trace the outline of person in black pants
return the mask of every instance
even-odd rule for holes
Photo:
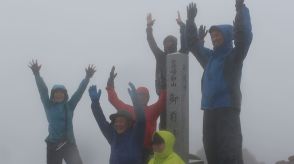
[[[194,22],[197,11],[196,4],[192,3],[187,7],[187,12],[186,33],[189,51],[194,55],[204,70],[201,83],[202,95],[201,107],[204,111],[203,126],[203,143],[207,159],[209,164],[243,164],[242,153],[242,137],[240,120],[241,98],[242,97],[240,87],[243,63],[249,49],[252,39],[252,33],[250,17],[248,8],[244,5],[244,0],[236,0],[235,6],[236,8],[236,14],[233,27],[232,25],[213,25],[209,30],[213,46],[212,50],[205,47],[202,38],[207,32],[202,25],[198,31]]]
[[[88,84],[90,79],[96,71],[94,66],[90,65],[86,70],[86,75],[79,87],[70,99],[68,96],[67,91],[64,85],[54,85],[51,91],[50,98],[49,96],[48,89],[43,79],[40,75],[40,71],[41,67],[36,60],[33,60],[29,66],[34,74],[37,86],[40,96],[47,118],[49,125],[49,134],[46,139],[47,147],[47,164],[62,164],[63,158],[67,164],[83,164],[77,148],[74,135],[72,119],[73,119],[74,110],[77,104],[81,98]]]

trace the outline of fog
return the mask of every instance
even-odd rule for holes
[[[108,101],[105,87],[111,67],[115,64],[118,75],[115,81],[116,90],[122,100],[131,103],[127,92],[128,82],[132,81],[135,85],[148,87],[151,95],[150,103],[156,102],[157,98],[154,85],[155,59],[147,43],[145,30],[147,13],[151,12],[156,21],[153,27],[154,35],[159,47],[163,48],[162,43],[164,37],[170,34],[179,37],[179,28],[176,23],[177,9],[181,13],[183,20],[186,20],[186,6],[192,1],[184,0],[153,0],[143,1],[129,0],[125,1],[79,0],[0,0],[0,73],[1,77],[0,84],[0,131],[0,163],[5,164],[29,163],[34,164],[46,163],[46,145],[44,140],[48,134],[48,123],[39,96],[32,72],[28,67],[30,60],[37,59],[42,66],[40,73],[50,89],[56,83],[64,84],[67,88],[70,96],[74,92],[85,75],[85,68],[90,64],[95,64],[97,68],[96,73],[90,82],[103,90],[100,102],[107,118],[115,110]],[[254,37],[247,57],[244,63],[242,81],[242,89],[243,97],[241,117],[243,136],[243,145],[256,156],[258,160],[270,164],[294,154],[293,107],[294,78],[293,49],[294,28],[293,17],[294,13],[292,0],[244,0],[250,10]],[[104,164],[108,163],[110,148],[97,125],[90,108],[90,99],[86,91],[76,109],[73,122],[76,140],[84,163],[89,164],[99,163]],[[189,57],[190,93],[190,152],[194,153],[202,147],[202,117],[203,113],[200,109],[200,88],[201,76],[203,71],[196,59],[190,53]],[[203,24],[208,27],[214,24],[231,23],[235,17],[234,0],[197,0],[198,14],[195,21],[198,25]],[[211,48],[210,39],[207,35],[205,44]]]

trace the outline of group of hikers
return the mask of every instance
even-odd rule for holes
[[[187,7],[187,18],[186,25],[181,19],[180,14],[178,14],[177,22],[180,27],[181,39],[181,47],[179,51],[181,55],[186,55],[190,52],[194,55],[204,70],[201,83],[202,95],[201,108],[204,112],[203,121],[203,142],[208,164],[243,164],[242,153],[242,137],[240,121],[241,100],[240,81],[241,83],[242,66],[252,40],[251,25],[249,11],[242,0],[236,0],[236,15],[233,25],[215,25],[206,30],[206,27],[201,25],[198,30],[194,20],[197,14],[197,8],[195,3],[190,3]],[[88,90],[91,101],[91,110],[102,133],[110,145],[111,150],[109,164],[185,164],[180,156],[174,152],[173,147],[176,137],[166,129],[165,121],[166,99],[166,56],[177,51],[177,38],[171,35],[167,36],[163,41],[164,51],[158,47],[152,33],[152,27],[155,21],[151,14],[147,14],[147,40],[156,60],[155,86],[158,99],[154,104],[148,106],[149,92],[146,87],[135,88],[134,84],[129,83],[128,91],[132,101],[132,106],[120,100],[115,90],[114,81],[116,74],[114,65],[111,69],[106,88],[109,101],[118,112],[110,115],[108,122],[100,105],[101,90],[94,85],[90,86]],[[72,122],[74,111],[96,69],[94,65],[90,65],[85,69],[86,75],[73,95],[70,98],[64,85],[54,85],[49,95],[48,89],[40,74],[41,65],[36,60],[32,60],[29,66],[34,74],[37,86],[49,125],[49,134],[46,139],[47,147],[47,164],[62,164],[63,159],[67,164],[83,164],[75,140]],[[204,39],[208,31],[211,37],[213,49],[205,48]],[[160,115],[160,122],[159,131],[157,131],[157,120]]]

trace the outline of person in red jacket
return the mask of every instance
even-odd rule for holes
[[[153,104],[152,105],[148,105],[149,97],[149,92],[147,88],[145,87],[139,87],[136,89],[138,94],[138,97],[142,104],[143,104],[144,108],[146,123],[145,131],[144,144],[144,148],[143,159],[144,163],[147,163],[152,152],[152,136],[156,129],[157,124],[157,120],[161,112],[165,110],[166,106],[166,84],[162,84],[160,94],[158,100]],[[130,105],[125,103],[121,100],[118,97],[116,92],[114,88],[114,79],[118,73],[114,73],[115,69],[114,65],[111,70],[106,89],[108,94],[108,99],[110,103],[114,106],[116,110],[125,110],[131,113],[134,120],[136,120],[134,113],[134,107]]]

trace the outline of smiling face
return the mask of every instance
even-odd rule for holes
[[[162,153],[163,152],[165,148],[165,144],[164,143],[160,143],[158,144],[152,144],[153,152],[158,153]]]
[[[60,103],[64,101],[65,99],[65,92],[62,90],[56,90],[53,95],[53,101],[57,103]]]
[[[128,122],[127,118],[120,116],[119,116],[115,118],[114,123],[114,128],[118,134],[121,134],[125,132],[129,126],[129,122]]]
[[[217,30],[214,30],[210,32],[211,40],[214,47],[217,48],[221,46],[224,42],[224,38],[222,34],[222,33]]]

